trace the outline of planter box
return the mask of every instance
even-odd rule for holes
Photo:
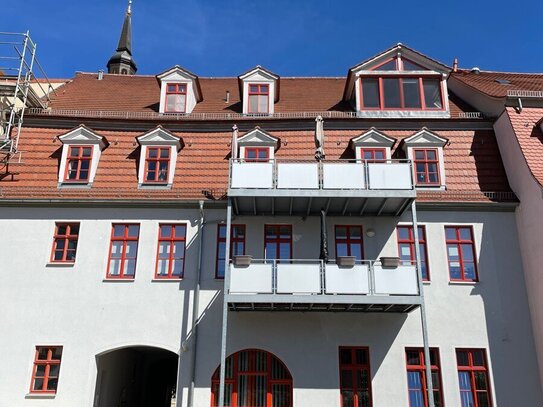
[[[252,256],[248,255],[241,255],[237,256],[234,256],[233,259],[233,264],[238,267],[247,267],[251,264],[252,258]]]
[[[338,256],[336,260],[337,265],[341,267],[354,267],[356,260],[355,256]]]
[[[399,267],[400,263],[400,258],[398,257],[380,257],[381,264],[383,268],[395,268]]]

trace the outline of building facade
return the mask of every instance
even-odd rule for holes
[[[537,327],[532,290],[536,290],[523,241],[522,194],[514,185],[501,118],[479,113],[482,109],[456,87],[469,73],[444,65],[400,43],[351,68],[345,78],[286,78],[258,66],[234,78],[202,78],[178,65],[156,76],[80,73],[58,88],[47,108],[29,108],[18,140],[21,159],[6,166],[0,184],[0,246],[5,260],[0,274],[1,334],[6,372],[0,381],[0,406],[231,406],[294,407],[335,406],[540,406],[543,398],[532,325]],[[121,39],[130,52],[130,16],[128,12]]]

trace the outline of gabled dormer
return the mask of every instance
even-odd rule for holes
[[[360,117],[412,118],[450,118],[447,85],[447,79],[450,72],[450,68],[402,44],[398,44],[384,52],[353,67],[349,71],[344,92],[344,100],[349,101]]]
[[[197,103],[203,100],[202,93],[200,87],[198,76],[177,65],[172,68],[156,76],[161,86],[159,112],[167,114],[188,114],[192,112]]]
[[[256,67],[239,76],[238,78],[242,103],[242,108],[243,114],[260,115],[268,115],[274,113],[274,105],[279,99],[279,76],[257,65]]]
[[[139,186],[155,186],[170,187],[173,183],[175,172],[177,154],[181,150],[184,145],[183,140],[161,126],[159,126],[136,138],[141,148],[138,170],[138,182]]]
[[[58,176],[58,183],[59,187],[79,186],[85,186],[90,187],[94,181],[95,176],[102,151],[107,147],[108,143],[106,138],[96,133],[84,125],[80,126],[58,137],[63,145]]]
[[[351,146],[355,152],[356,160],[391,160],[391,150],[397,140],[387,136],[383,133],[378,131],[376,128],[372,127],[366,132],[356,137],[351,140]]]
[[[417,187],[424,187],[444,189],[446,184],[444,158],[443,150],[449,139],[441,137],[425,127],[413,135],[403,140],[403,148],[408,159],[412,160],[415,179],[415,183]]]
[[[239,158],[245,161],[268,161],[274,159],[274,153],[279,144],[279,139],[257,126],[252,130],[243,135],[236,141],[239,148]]]

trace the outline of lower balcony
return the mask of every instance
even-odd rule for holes
[[[379,261],[357,261],[347,258],[341,261],[324,263],[320,260],[252,260],[242,264],[235,262],[230,266],[230,279],[226,297],[230,310],[239,311],[280,311],[397,312],[406,313],[415,309],[422,303],[419,293],[416,266],[410,265],[393,265],[389,267]]]

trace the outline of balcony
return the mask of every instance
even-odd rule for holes
[[[384,267],[379,261],[357,261],[351,266],[340,266],[333,262],[324,263],[320,260],[294,260],[277,262],[277,260],[253,260],[247,265],[230,264],[230,279],[226,297],[231,311],[310,311],[397,312],[404,313],[412,311],[420,305],[421,299],[419,293],[416,267],[412,265],[401,265],[391,268]]]
[[[306,216],[318,214],[324,208],[329,215],[377,215],[398,216],[402,214],[416,196],[413,179],[411,160],[387,160],[380,162],[374,162],[361,160],[301,161],[284,161],[272,160],[261,162],[248,162],[243,159],[233,159],[230,163],[230,180],[228,194],[233,200],[235,214],[302,215]]]

